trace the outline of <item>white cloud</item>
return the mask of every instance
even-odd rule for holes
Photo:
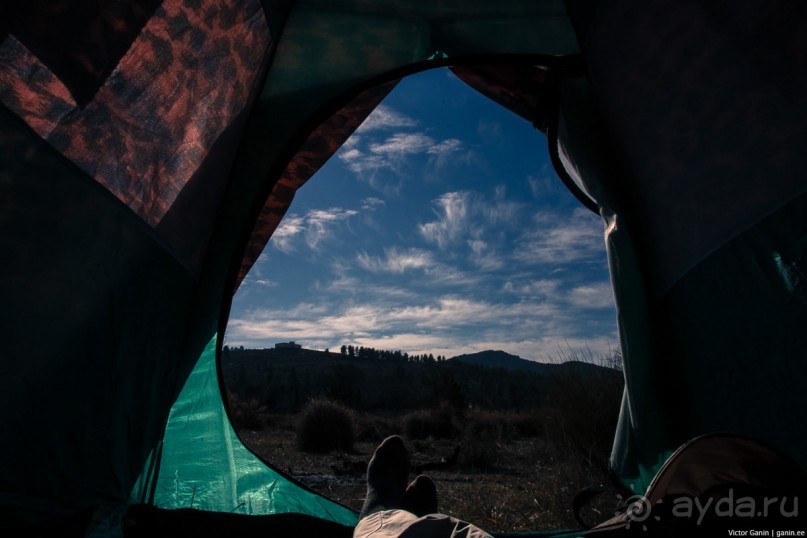
[[[432,201],[433,207],[437,220],[421,224],[418,228],[421,235],[427,242],[434,243],[441,249],[445,249],[461,241],[467,242],[472,254],[471,261],[478,266],[490,269],[500,266],[503,262],[502,257],[492,245],[502,243],[502,234],[518,228],[524,206],[521,202],[507,200],[505,188],[499,185],[496,189],[492,199],[480,193],[464,191],[448,192]]]
[[[284,252],[289,252],[293,249],[292,244],[294,240],[299,234],[305,230],[305,219],[296,215],[286,215],[282,220],[273,234],[271,238],[271,242],[274,247]]]
[[[385,201],[379,198],[375,197],[369,197],[362,200],[362,204],[361,206],[363,210],[373,210],[380,206],[384,206],[386,203]]]
[[[431,154],[442,155],[455,152],[459,150],[462,146],[462,142],[459,140],[454,138],[450,138],[443,141],[428,148],[427,153]]]
[[[227,335],[228,343],[256,347],[292,339],[308,347],[338,349],[343,343],[449,356],[488,349],[502,349],[529,359],[555,355],[567,346],[596,350],[617,340],[613,327],[603,320],[611,300],[608,283],[596,281],[595,262],[604,266],[602,222],[582,210],[571,215],[535,214],[536,208],[548,206],[564,188],[545,168],[501,180],[484,145],[484,137],[501,145],[501,125],[494,121],[479,124],[480,139],[466,129],[460,134],[426,127],[425,119],[410,117],[382,104],[338,151],[335,166],[361,182],[363,197],[340,203],[341,194],[308,204],[283,220],[271,242],[282,251],[298,250],[301,261],[289,279],[269,271],[287,266],[286,259],[272,249],[273,262],[251,274],[254,293],[234,315]],[[267,309],[256,309],[259,300],[272,297]],[[463,186],[455,186],[460,176],[470,181]],[[420,196],[408,187],[416,182]],[[352,233],[349,240],[341,232]]]
[[[327,210],[312,210],[307,215],[307,226],[305,236],[308,247],[312,249],[316,249],[320,242],[329,235],[331,225],[337,221],[344,220],[357,214],[357,210],[352,210],[337,208],[331,208]]]
[[[436,147],[434,140],[430,137],[422,133],[398,133],[388,138],[382,143],[377,143],[371,144],[369,148],[372,153],[379,155],[389,155],[395,157],[400,157],[408,154],[412,154],[428,152],[432,147]]]
[[[559,279],[540,279],[522,283],[517,283],[511,280],[507,281],[503,287],[503,291],[527,298],[557,303],[564,308],[579,311],[614,307],[614,300],[610,281],[600,282],[595,282],[564,289],[563,281]]]
[[[557,279],[537,279],[525,283],[517,284],[509,280],[505,284],[504,291],[534,298],[541,298],[547,300],[555,300],[561,295],[560,290],[562,285],[562,281]]]
[[[421,132],[398,132],[381,141],[372,142],[363,147],[359,144],[345,145],[337,154],[339,159],[353,172],[359,174],[386,169],[399,174],[408,159],[416,155],[430,155],[436,158],[435,165],[442,165],[451,153],[458,151],[461,147],[461,142],[456,139],[449,139],[438,142],[431,137]]]
[[[426,269],[435,265],[435,262],[430,252],[413,248],[400,250],[396,248],[384,249],[384,258],[371,256],[364,252],[358,253],[357,258],[358,262],[361,267],[366,270],[375,273],[385,273],[402,274],[408,270],[417,269]]]
[[[468,244],[473,253],[477,255],[477,256],[481,256],[484,252],[488,246],[486,242],[482,240],[478,239],[468,240]]]
[[[356,130],[357,133],[364,133],[375,130],[396,128],[415,127],[419,123],[414,119],[406,116],[400,113],[388,106],[382,104],[375,109]]]
[[[390,162],[382,156],[374,155],[368,155],[359,150],[354,148],[347,151],[339,151],[338,158],[352,171],[357,174],[365,172],[390,167]]]
[[[337,154],[340,161],[351,171],[362,176],[369,173],[371,186],[383,192],[395,192],[395,188],[390,189],[387,181],[377,181],[375,173],[381,170],[388,170],[400,176],[405,167],[409,165],[408,159],[418,155],[429,155],[431,167],[439,168],[449,161],[449,156],[459,151],[462,147],[462,142],[456,138],[436,140],[424,132],[413,130],[419,124],[415,119],[408,117],[385,105],[380,105],[344,144]],[[388,136],[383,132],[392,130],[396,131]]]
[[[534,199],[539,200],[545,199],[549,195],[555,193],[558,189],[559,180],[550,176],[548,165],[539,177],[536,177],[531,175],[526,178],[532,195]]]
[[[431,353],[450,356],[489,349],[502,349],[526,358],[543,359],[578,349],[588,349],[597,353],[606,351],[616,340],[616,334],[597,334],[585,337],[581,336],[581,321],[554,305],[535,302],[509,304],[463,298],[456,296],[443,296],[412,304],[350,304],[340,307],[304,304],[282,313],[265,310],[254,311],[245,317],[231,320],[227,336],[230,343],[256,346],[268,342],[292,339],[312,348],[335,348],[346,342],[383,349],[399,349],[411,353]],[[469,341],[468,330],[473,331],[474,337]]]
[[[299,236],[303,236],[307,245],[311,249],[316,249],[323,240],[330,235],[332,227],[336,224],[358,214],[357,210],[333,207],[325,210],[319,209],[311,210],[302,217],[296,214],[288,215],[283,219],[271,238],[270,243],[276,248],[286,253],[293,251],[296,240]]]
[[[583,309],[590,309],[613,308],[614,304],[613,290],[609,282],[605,282],[586,285],[577,287],[570,290],[568,297],[569,302],[576,307]]]
[[[533,218],[533,227],[522,234],[521,238],[517,239],[515,258],[520,261],[531,264],[560,264],[601,259],[604,250],[603,225],[601,218],[584,209],[577,209],[569,216],[561,216],[546,214],[536,214]]]
[[[447,192],[432,203],[436,206],[434,212],[438,216],[438,220],[419,225],[420,234],[428,241],[435,243],[442,249],[456,241],[467,228],[468,204],[470,197],[470,193],[465,191]]]
[[[488,224],[495,226],[514,226],[518,224],[524,204],[520,202],[508,200],[506,193],[506,187],[503,185],[499,185],[495,188],[493,200],[485,200],[480,197],[477,201],[477,206],[481,212]]]
[[[475,266],[484,271],[491,271],[503,268],[505,265],[504,259],[485,241],[481,239],[472,239],[468,241],[468,245],[472,253],[470,260]]]

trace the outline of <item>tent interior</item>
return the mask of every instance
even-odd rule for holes
[[[403,76],[434,67],[452,67],[460,78],[546,132],[554,167],[583,204],[600,213],[617,308],[626,387],[610,465],[616,479],[641,494],[677,447],[698,435],[725,431],[760,439],[804,467],[807,463],[807,432],[803,429],[807,306],[807,184],[802,171],[807,128],[807,9],[784,2],[681,2],[472,0],[137,0],[127,3],[35,1],[0,6],[0,283],[2,340],[0,483],[2,526],[51,525],[80,534],[106,526],[120,529],[133,505],[152,518],[185,517],[184,507],[200,507],[177,528],[213,528],[217,512],[252,514],[245,525],[272,524],[278,534],[312,525],[349,535],[358,515],[288,480],[249,453],[232,431],[221,395],[218,363],[233,294],[281,221],[297,190],[333,154]],[[148,506],[178,511],[149,513]]]

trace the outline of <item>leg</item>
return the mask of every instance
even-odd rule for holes
[[[402,508],[420,517],[437,512],[437,495],[436,486],[432,479],[424,475],[420,475],[408,486],[404,495]]]
[[[384,440],[376,450],[368,466],[367,475],[367,496],[360,514],[361,518],[382,510],[401,509],[406,489],[409,471],[409,461],[408,452],[402,439],[398,436],[391,436]]]

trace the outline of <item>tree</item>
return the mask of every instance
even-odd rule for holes
[[[341,347],[341,354],[344,356],[348,355],[347,354],[347,346],[343,344]]]

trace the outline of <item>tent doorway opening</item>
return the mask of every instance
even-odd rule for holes
[[[621,363],[600,218],[581,206],[555,175],[549,160],[545,137],[527,122],[472,90],[445,68],[407,77],[394,89],[319,172],[304,185],[234,299],[222,357],[222,371],[231,419],[244,444],[271,466],[329,498],[358,510],[364,497],[363,469],[375,445],[388,434],[403,434],[413,455],[414,471],[432,475],[438,482],[440,509],[493,530],[510,531],[576,526],[570,510],[572,496],[581,488],[603,482],[622,391]]]

